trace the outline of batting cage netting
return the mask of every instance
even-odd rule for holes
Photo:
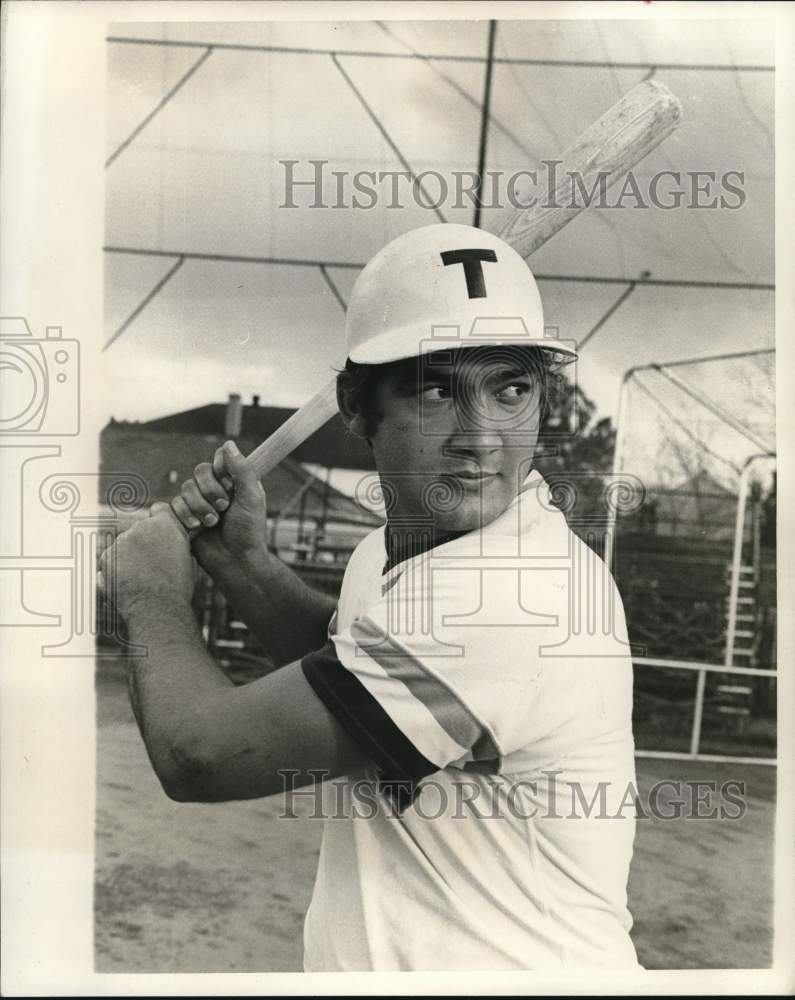
[[[775,757],[776,663],[775,442],[775,355],[772,349],[643,366],[627,372],[623,384],[613,473],[630,483],[635,496],[616,511],[612,535],[612,566],[623,598],[635,663],[635,729],[638,748],[655,746],[655,753],[728,756],[770,760]]]

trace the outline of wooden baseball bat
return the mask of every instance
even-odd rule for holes
[[[565,226],[586,206],[585,197],[576,197],[574,176],[579,176],[588,192],[603,174],[606,188],[615,183],[677,128],[681,119],[681,105],[675,96],[661,83],[650,79],[635,86],[600,118],[563,154],[555,172],[553,192],[546,192],[543,205],[517,210],[505,222],[497,234],[516,249],[523,257],[527,257]],[[336,380],[332,379],[248,456],[260,478],[266,474],[336,413]]]

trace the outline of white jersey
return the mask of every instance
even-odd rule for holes
[[[634,747],[631,728],[632,670],[621,602],[609,572],[551,505],[545,481],[534,471],[511,506],[493,523],[385,568],[384,528],[366,536],[350,558],[326,648],[303,659],[304,672],[316,692],[374,762],[368,772],[324,784],[325,825],[317,878],[305,926],[306,971],[584,968],[637,968],[626,891],[635,827]]]

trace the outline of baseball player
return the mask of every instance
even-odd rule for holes
[[[501,239],[470,227],[442,223],[407,233],[382,248],[357,279],[347,316],[348,360],[338,379],[339,409],[351,432],[367,439],[374,455],[388,521],[359,544],[349,560],[338,602],[311,590],[266,548],[265,495],[246,460],[229,441],[183,485],[180,495],[119,538],[102,567],[107,576],[115,565],[116,599],[134,642],[146,643],[150,655],[132,664],[130,678],[133,705],[151,760],[167,794],[180,801],[225,801],[322,786],[325,825],[316,883],[304,929],[306,971],[637,968],[626,891],[634,834],[634,750],[631,726],[632,676],[621,600],[605,566],[570,530],[533,463],[551,370],[575,357],[569,345],[545,336],[540,295],[526,263]],[[191,613],[194,554],[280,666],[254,683],[235,688],[209,656]],[[186,530],[206,526],[190,548]]]

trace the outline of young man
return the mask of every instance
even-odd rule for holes
[[[379,252],[357,280],[347,317],[349,359],[338,381],[339,408],[352,433],[366,437],[374,451],[388,522],[363,540],[350,558],[338,604],[310,590],[265,548],[265,497],[244,457],[229,442],[183,486],[180,496],[119,538],[103,569],[116,565],[116,600],[135,642],[148,644],[149,655],[131,667],[134,708],[152,763],[167,793],[176,800],[217,801],[263,796],[322,780],[327,816],[317,879],[305,929],[305,968],[309,971],[637,967],[625,891],[634,836],[631,668],[621,601],[604,566],[569,529],[532,464],[551,366],[572,359],[570,347],[545,337],[540,299],[532,274],[511,247],[481,230],[442,224],[405,234]],[[203,523],[205,527],[192,550],[281,667],[254,683],[235,689],[208,655],[191,613],[192,555],[185,530]],[[595,627],[605,607],[613,629]]]

